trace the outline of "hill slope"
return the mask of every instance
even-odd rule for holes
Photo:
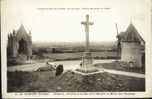
[[[8,72],[8,92],[57,92],[55,91],[60,92],[100,92],[119,91],[144,91],[145,89],[145,79],[136,78],[118,75],[115,75],[107,73],[96,74],[88,77],[88,78],[81,79],[81,77],[76,74],[75,74],[70,71],[68,71],[61,75],[56,77],[54,76],[54,72],[46,71],[42,72]]]

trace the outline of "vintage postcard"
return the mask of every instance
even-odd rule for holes
[[[152,0],[1,0],[1,58],[2,92],[2,97],[5,98],[108,98],[106,97],[117,98],[131,97],[137,98],[152,97],[152,69],[151,65],[152,53]]]

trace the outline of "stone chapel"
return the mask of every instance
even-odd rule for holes
[[[32,43],[31,32],[27,33],[27,32],[24,27],[23,24],[21,24],[18,30],[13,30],[13,32],[8,34],[8,38],[7,49],[7,53],[9,57],[15,58],[21,55],[24,55],[26,57],[26,61],[27,60],[31,59],[32,53]]]

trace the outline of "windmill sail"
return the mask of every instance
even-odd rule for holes
[[[118,56],[121,50],[121,46],[120,39],[118,35],[119,35],[117,24],[116,22],[115,26],[116,26],[117,37],[116,35],[117,39],[117,50]]]

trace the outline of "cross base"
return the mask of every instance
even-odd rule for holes
[[[97,69],[93,66],[93,60],[91,52],[84,52],[82,59],[82,66],[81,64],[80,68],[76,69],[77,72],[88,73],[96,72],[99,70]]]
[[[94,76],[99,75],[104,73],[103,69],[101,72],[101,70],[99,71],[88,72],[90,73],[86,72],[88,73],[84,72],[82,72],[77,70],[73,70],[72,72],[76,77],[76,78],[79,82],[88,83],[86,84],[91,84],[91,85],[95,83],[93,82],[99,79],[95,79],[97,78]],[[80,68],[80,70],[81,70],[81,69]]]

